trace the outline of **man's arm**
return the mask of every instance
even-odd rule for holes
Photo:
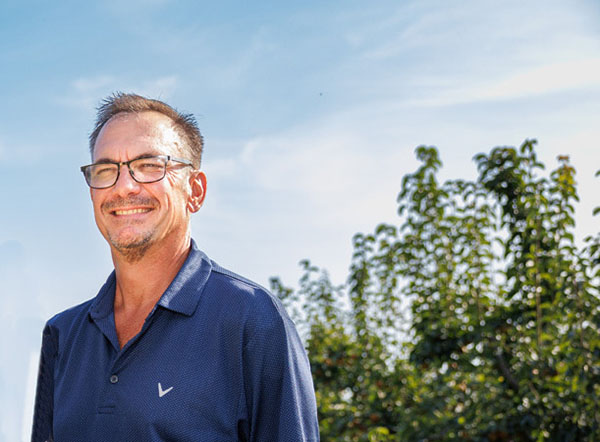
[[[52,425],[53,419],[54,374],[54,368],[57,352],[57,339],[50,325],[46,325],[43,332],[42,346],[41,351],[36,393],[31,442],[53,442],[53,437]]]
[[[239,430],[247,441],[305,441],[315,442],[319,440],[319,434],[315,396],[308,358],[294,325],[280,305],[275,319],[270,320],[263,317],[261,323],[252,328],[250,338],[244,349],[244,372],[245,394],[242,413],[246,418],[241,424]]]

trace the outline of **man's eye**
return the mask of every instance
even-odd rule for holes
[[[95,166],[92,170],[92,174],[95,176],[99,176],[99,177],[113,174],[115,171],[115,167],[110,165],[105,165],[107,166]]]
[[[137,168],[144,171],[149,171],[161,169],[164,165],[160,162],[154,161],[145,161],[136,164],[136,168]]]

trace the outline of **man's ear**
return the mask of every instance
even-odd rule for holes
[[[191,192],[188,200],[187,207],[190,212],[194,213],[198,211],[202,205],[206,196],[207,181],[206,176],[203,171],[193,171],[190,175],[189,180]]]

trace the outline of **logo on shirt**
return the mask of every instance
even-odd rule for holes
[[[159,398],[161,398],[172,390],[173,390],[173,386],[170,387],[164,390],[163,389],[161,384],[159,381],[158,386],[158,390]]]

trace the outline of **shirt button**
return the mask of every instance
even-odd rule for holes
[[[118,376],[113,374],[110,378],[110,382],[113,384],[117,383],[119,379]]]

